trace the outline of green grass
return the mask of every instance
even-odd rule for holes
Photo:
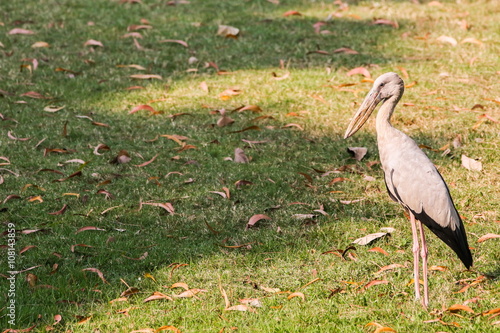
[[[1,166],[0,201],[11,195],[19,196],[0,205],[2,232],[13,222],[16,230],[16,270],[32,269],[16,275],[16,323],[11,327],[7,315],[8,281],[1,278],[0,329],[36,327],[31,331],[79,332],[124,332],[173,325],[183,332],[375,332],[374,322],[401,332],[492,332],[498,329],[498,317],[480,315],[499,306],[499,250],[497,238],[478,243],[476,239],[488,233],[499,234],[499,124],[489,120],[475,127],[482,113],[499,120],[500,12],[496,2],[483,1],[441,2],[441,6],[398,1],[352,2],[345,12],[330,1],[282,0],[278,6],[266,0],[242,1],[191,0],[189,4],[167,6],[166,1],[143,0],[141,4],[121,4],[117,1],[19,0],[0,3],[0,89],[13,95],[0,93],[0,112],[5,119],[1,123],[0,154],[11,162]],[[413,299],[411,230],[401,208],[388,198],[379,165],[366,166],[378,160],[373,120],[349,141],[341,139],[347,123],[371,85],[359,76],[346,76],[350,68],[366,66],[374,77],[388,71],[409,72],[406,91],[392,123],[423,145],[437,149],[450,143],[449,154],[425,150],[447,180],[458,209],[464,219],[475,262],[472,270],[467,272],[451,250],[429,232],[430,264],[447,268],[430,274],[431,307],[426,311]],[[391,237],[354,250],[355,259],[324,252],[348,248],[353,240],[388,226],[397,228]],[[175,296],[184,290],[170,287],[179,281],[204,291],[191,298],[142,302],[154,292]],[[252,312],[224,311],[223,287],[232,306],[244,298],[258,298],[263,305]],[[143,24],[145,18],[153,28],[141,30],[140,51],[130,38],[121,38],[132,24]],[[216,36],[218,24],[233,25],[241,30],[238,40]],[[460,166],[462,153],[483,162],[482,172],[470,171]],[[224,107],[235,121],[231,126],[215,127],[219,115],[210,112]],[[366,146],[370,154],[358,163],[345,150],[351,146]],[[184,135],[195,148],[179,152],[179,144],[160,135]],[[247,165],[225,160],[234,156],[234,148],[242,148],[251,159]],[[4,233],[0,274],[8,278],[7,237]],[[270,218],[245,231],[247,221],[255,214],[267,214]],[[132,157],[130,164],[109,164],[121,149]],[[336,12],[340,13],[320,28],[328,34],[316,34],[312,25]],[[375,17],[398,21],[399,28],[370,24]],[[140,206],[140,202],[172,203],[175,214],[151,205]],[[488,277],[461,293],[459,280],[474,281],[482,275]],[[161,74],[162,80],[132,80],[131,74]],[[468,304],[475,313],[445,311],[454,304]],[[163,113],[151,116],[148,111],[128,112],[144,103]],[[263,112],[228,112],[244,105],[258,105]],[[111,302],[129,287],[140,290],[121,302]],[[229,88],[242,91],[226,101],[218,95]],[[35,35],[9,35],[13,28],[31,29]],[[360,54],[332,54],[334,49],[350,47]],[[436,40],[443,35],[457,39],[456,47]],[[34,99],[21,94],[35,91],[52,99]],[[166,38],[187,41],[187,48],[175,43],[158,43]],[[404,267],[375,274],[382,267],[397,263]],[[99,40],[105,47],[83,46],[88,39]],[[225,188],[230,190],[230,199],[211,192]],[[65,108],[54,113],[43,111],[49,104]],[[99,143],[108,145],[111,150],[92,153]],[[38,59],[38,69],[19,66],[33,63],[25,58]],[[219,75],[207,62],[215,63],[228,75]],[[108,283],[104,282],[86,267],[100,270]],[[144,66],[144,71],[116,66],[132,64]],[[44,153],[45,149],[68,149],[70,153]],[[48,48],[31,48],[38,40],[49,43]],[[374,278],[388,283],[364,288]],[[288,10],[298,10],[302,16],[282,16]],[[455,148],[451,143],[460,134],[463,145]],[[294,214],[314,214],[315,218],[297,219]],[[306,296],[287,299],[290,293],[298,291]],[[376,245],[389,254],[367,251]],[[72,159],[87,161],[85,165],[63,162]],[[76,232],[87,225],[103,229]],[[467,38],[476,38],[481,44],[460,42]],[[57,183],[78,170],[83,174]],[[460,29],[460,21],[466,20],[471,29]],[[97,126],[83,115],[110,126]],[[238,180],[250,181],[251,185],[235,186]],[[9,139],[8,132],[18,138],[31,138],[26,141]],[[336,176],[350,180],[330,184]],[[108,200],[99,190],[106,190],[114,197]],[[62,315],[62,321],[54,325],[54,315]],[[319,171],[332,171],[345,170],[323,176]],[[66,205],[62,215],[50,215]],[[237,131],[256,125],[260,130]],[[262,288],[280,288],[275,294]],[[125,90],[139,84],[145,89]],[[25,235],[21,230],[42,230]],[[320,49],[331,54],[308,53]],[[263,143],[247,143],[241,140],[267,141]],[[19,255],[23,247],[36,246]],[[157,155],[147,166],[138,166]],[[315,212],[322,207],[328,216]],[[190,56],[199,60],[189,65]],[[199,87],[205,81],[208,92]],[[43,201],[29,201],[39,195]]]

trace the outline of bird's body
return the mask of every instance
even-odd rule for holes
[[[423,230],[419,224],[424,224],[456,253],[468,269],[472,264],[472,257],[469,249],[463,224],[455,207],[447,186],[439,172],[427,156],[410,137],[393,127],[390,123],[390,118],[404,91],[404,83],[396,73],[386,73],[376,80],[372,89],[351,122],[345,136],[346,138],[358,131],[379,103],[383,102],[377,115],[376,124],[378,148],[385,181],[390,197],[395,201],[399,203],[409,212],[412,224],[416,296],[419,297],[418,282],[418,259],[419,251],[424,263],[424,306],[428,304],[427,285],[427,251]],[[421,249],[418,243],[418,233],[420,233]]]

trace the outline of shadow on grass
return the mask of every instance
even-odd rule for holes
[[[60,136],[64,116],[29,115],[31,106],[19,106],[9,96],[6,108],[21,124],[35,122],[32,130],[49,139],[37,149],[20,142],[9,143],[22,162],[22,179],[4,185],[12,195],[28,184],[37,184],[23,189],[23,199],[32,199],[42,192],[45,205],[35,206],[25,201],[10,201],[4,205],[3,220],[15,223],[18,230],[40,230],[19,237],[19,249],[36,244],[40,251],[29,251],[19,257],[17,266],[25,268],[42,265],[32,271],[40,280],[38,287],[30,288],[19,278],[19,323],[35,323],[38,312],[32,308],[52,297],[56,302],[43,311],[47,314],[69,315],[88,313],[95,302],[107,302],[124,290],[119,280],[135,281],[145,273],[162,276],[165,282],[174,262],[192,264],[211,256],[231,257],[232,252],[250,258],[245,265],[257,265],[263,253],[305,251],[311,243],[320,251],[346,247],[357,234],[358,227],[365,226],[361,217],[371,219],[375,230],[387,222],[387,216],[397,216],[401,210],[388,202],[372,204],[380,188],[361,179],[365,175],[381,176],[378,168],[354,162],[345,151],[348,142],[341,140],[341,131],[320,135],[283,128],[287,123],[282,118],[259,123],[262,130],[232,133],[237,129],[213,127],[214,117],[186,106],[174,106],[176,112],[195,114],[175,119],[121,116],[106,109],[130,103],[143,104],[146,98],[139,93],[129,96],[121,91],[130,84],[129,78],[112,66],[119,64],[142,64],[150,72],[167,78],[160,84],[151,84],[151,99],[164,96],[154,88],[165,84],[180,85],[192,78],[184,71],[195,66],[199,75],[210,79],[214,68],[204,68],[204,62],[213,62],[226,71],[276,70],[281,59],[289,63],[288,70],[331,68],[333,73],[359,66],[384,65],[402,62],[402,50],[386,46],[412,22],[399,22],[401,29],[372,25],[368,21],[337,17],[319,27],[329,33],[315,33],[313,25],[331,13],[334,7],[323,9],[297,1],[289,3],[288,7],[305,13],[299,17],[282,17],[284,7],[276,7],[265,1],[250,2],[243,12],[234,2],[193,2],[190,6],[136,5],[100,4],[105,11],[94,10],[79,2],[69,1],[58,4],[53,12],[68,22],[68,30],[55,32],[47,42],[58,43],[68,31],[90,38],[100,35],[105,48],[62,57],[54,50],[40,50],[37,56],[45,56],[47,67],[41,67],[28,81],[35,83],[60,81],[62,73],[55,73],[52,67],[67,66],[83,74],[64,81],[57,89],[47,83],[41,87],[61,103],[67,103],[68,134]],[[62,163],[64,159],[57,155],[42,156],[42,148],[64,147],[82,152],[78,157],[91,162],[81,167],[82,177],[59,182],[60,175],[48,176],[39,169],[56,169],[68,175],[79,169]],[[128,25],[138,23],[141,18],[149,19],[153,27],[140,42],[146,50],[140,51],[128,40],[119,38]],[[107,163],[119,149],[129,150],[136,162],[142,156],[159,154],[152,168]],[[175,143],[165,140],[144,142],[165,131],[194,138],[191,143],[198,148],[179,153]],[[215,34],[218,24],[234,25],[242,30],[239,40],[221,38]],[[248,165],[223,160],[241,146],[253,159]],[[110,131],[74,120],[74,116],[87,114],[111,125]],[[177,214],[170,214],[158,207],[146,205],[139,211],[139,203],[148,201],[158,203],[171,202]],[[255,214],[268,214],[271,221],[261,221],[256,228],[244,230],[249,218]],[[270,96],[260,106],[278,113],[280,96]],[[370,152],[375,151],[374,136],[360,133],[352,142],[369,143]],[[112,286],[102,285],[93,273],[83,272],[83,268],[98,268]],[[94,155],[90,147],[106,142],[114,152]],[[239,115],[238,129],[255,125],[250,115]],[[164,38],[186,40],[190,47],[157,43]],[[69,49],[81,49],[81,39],[71,37],[66,43]],[[342,204],[339,200],[360,200],[367,192],[373,196],[358,204]],[[348,46],[360,54],[334,54],[334,50]],[[25,81],[19,78],[10,86],[15,93]],[[66,204],[70,207],[63,215],[50,215]],[[230,199],[220,196],[222,186],[231,190]],[[355,181],[332,183],[336,176]],[[18,128],[16,124],[4,123],[3,130]],[[108,201],[99,189],[107,190],[113,198]],[[199,59],[189,66],[187,61],[191,55]],[[242,143],[242,138],[266,143]],[[89,226],[104,230],[78,231]],[[328,216],[313,212],[323,207]],[[85,23],[91,19],[97,22],[96,28]],[[241,179],[252,184],[235,186]],[[13,37],[5,46],[9,47],[17,41]],[[368,160],[375,161],[378,155],[372,153]],[[88,60],[90,65],[81,64],[82,58]],[[349,109],[346,102],[338,108]],[[327,171],[338,172],[321,177]],[[341,233],[331,237],[338,227]],[[347,164],[355,167],[342,169]]]

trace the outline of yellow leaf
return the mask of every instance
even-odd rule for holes
[[[145,273],[144,276],[145,278],[149,278],[156,282],[157,282],[153,275],[152,275],[149,273]]]

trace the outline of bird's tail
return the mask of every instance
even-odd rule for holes
[[[454,230],[450,227],[443,228],[435,222],[423,211],[419,214],[414,214],[417,219],[424,224],[437,236],[451,248],[456,253],[467,269],[471,267],[473,263],[472,255],[470,251],[464,226],[458,212],[456,212],[456,221],[454,221],[455,228]]]

